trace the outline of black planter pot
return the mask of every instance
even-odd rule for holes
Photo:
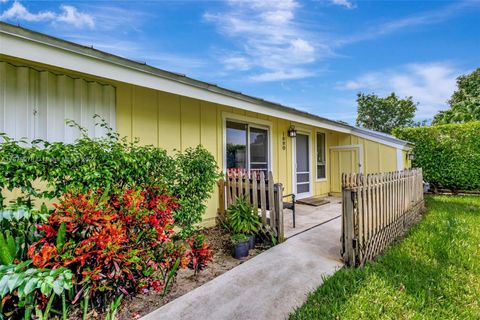
[[[248,256],[249,250],[249,241],[243,241],[245,242],[240,242],[234,243],[233,250],[233,257],[237,259],[239,259]]]
[[[250,235],[248,236],[249,240],[248,241],[249,245],[249,249],[253,249],[255,245],[256,240],[255,235]]]

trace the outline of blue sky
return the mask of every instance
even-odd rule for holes
[[[456,77],[480,67],[480,1],[378,1],[332,0],[302,1],[298,0],[206,1],[22,1],[0,0],[0,20],[15,24],[136,60],[164,69],[181,73],[231,89],[334,119],[354,123],[356,115],[356,92],[363,92],[384,95],[394,91],[401,96],[412,96],[419,104],[417,119],[429,119],[439,110],[446,108],[446,102],[455,88]]]

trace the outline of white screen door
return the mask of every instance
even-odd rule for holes
[[[295,152],[296,160],[295,184],[296,194],[298,198],[307,197],[311,195],[311,190],[310,181],[311,177],[310,166],[310,153],[309,136],[304,134],[297,133],[295,144],[296,148]]]

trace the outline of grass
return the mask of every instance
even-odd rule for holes
[[[480,319],[480,197],[470,196],[438,196],[426,198],[428,211],[422,221],[412,228],[405,239],[387,250],[385,254],[363,268],[344,268],[325,280],[324,284],[309,296],[305,304],[290,315],[291,319]]]

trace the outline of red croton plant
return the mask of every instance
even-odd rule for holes
[[[29,255],[36,267],[43,268],[67,267],[76,273],[77,298],[81,296],[81,292],[88,287],[94,303],[99,307],[114,296],[122,293],[126,295],[142,292],[150,288],[160,290],[164,288],[167,276],[176,273],[176,268],[192,267],[197,271],[198,267],[207,263],[211,257],[211,251],[202,239],[174,240],[173,219],[173,210],[178,206],[174,198],[168,195],[161,189],[150,188],[143,190],[129,189],[114,193],[108,193],[100,191],[81,194],[68,193],[63,196],[48,219],[48,223],[36,227],[46,235],[29,248]],[[59,243],[58,231],[65,227],[65,238]]]

